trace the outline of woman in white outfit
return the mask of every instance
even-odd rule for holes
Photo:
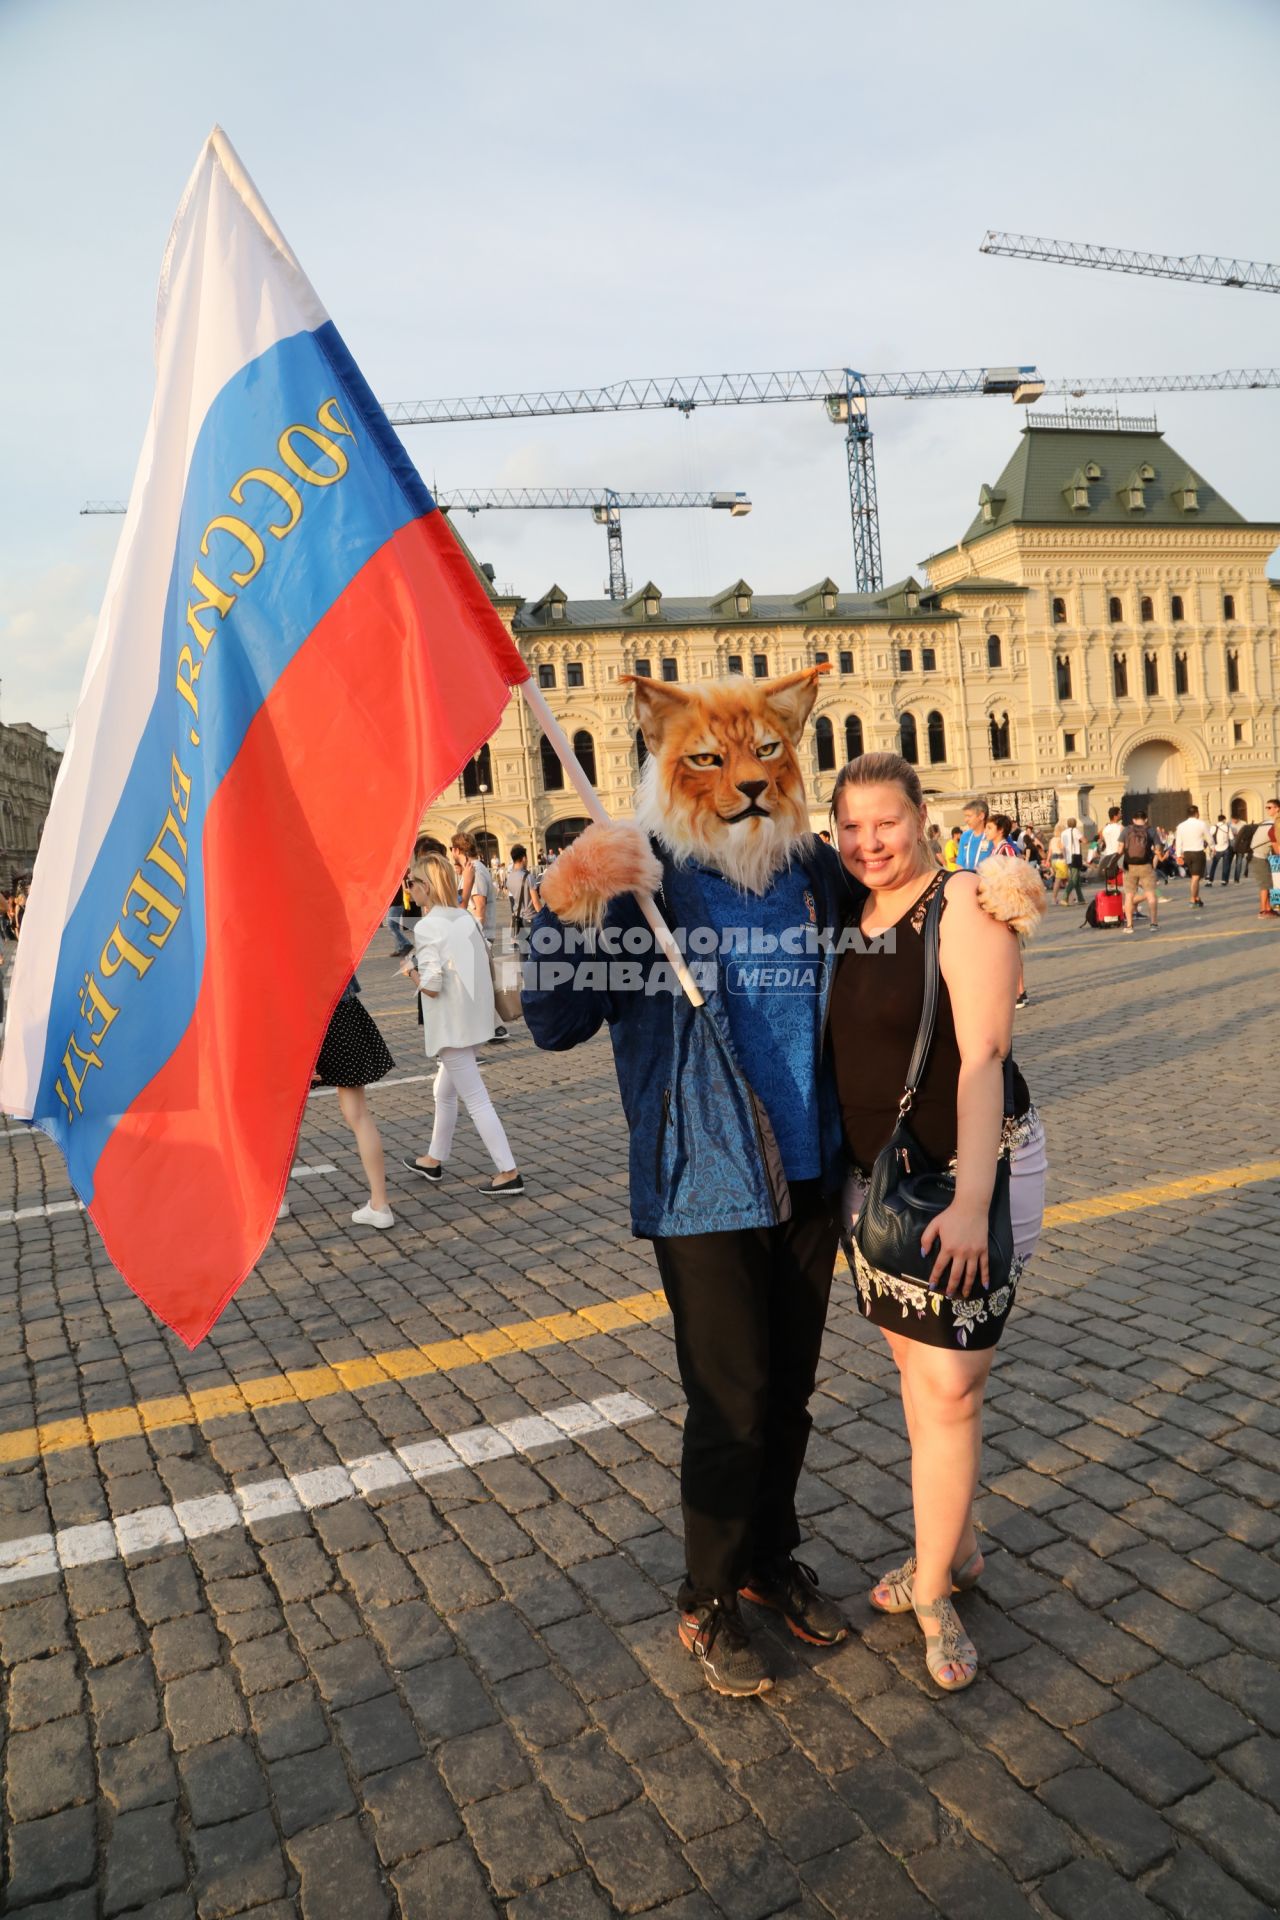
[[[423,916],[415,923],[415,956],[401,971],[418,982],[426,1052],[440,1060],[434,1085],[435,1119],[429,1152],[404,1159],[403,1165],[433,1182],[440,1181],[452,1148],[459,1098],[463,1102],[497,1170],[495,1178],[483,1192],[506,1196],[521,1194],[525,1186],[476,1061],[475,1048],[494,1037],[495,1009],[488,951],[474,915],[457,905],[456,879],[450,865],[438,854],[425,854],[412,862],[410,885]]]

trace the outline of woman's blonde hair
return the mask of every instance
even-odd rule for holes
[[[457,877],[451,865],[442,854],[430,852],[415,857],[410,868],[410,878],[421,883],[430,897],[433,905],[457,906]]]

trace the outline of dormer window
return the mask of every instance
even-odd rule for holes
[[[1087,473],[1084,469],[1078,469],[1067,487],[1063,489],[1064,498],[1072,511],[1087,511],[1090,505]]]
[[[738,616],[744,618],[750,615],[752,607],[752,598],[749,591],[741,590],[735,594],[735,605]]]
[[[1096,482],[1101,480],[1102,476],[1101,467],[1095,462],[1091,461],[1085,464],[1083,471],[1085,479],[1090,482]]]
[[[549,610],[551,619],[555,621],[563,621],[565,617],[565,603],[561,600],[554,600],[550,603]]]
[[[835,612],[837,596],[835,591],[827,588],[822,595],[822,604],[824,613],[831,614]]]
[[[981,516],[984,523],[991,524],[997,520],[1006,498],[1004,493],[987,485],[983,485],[979,496]]]
[[[1172,496],[1175,506],[1184,513],[1194,513],[1198,511],[1198,485],[1193,476],[1187,475],[1180,486],[1174,490]]]
[[[656,619],[660,611],[661,603],[660,596],[655,592],[646,592],[643,602],[645,617],[649,619]]]
[[[1128,512],[1145,511],[1145,477],[1151,475],[1151,468],[1143,466],[1133,472],[1121,490],[1121,501]]]
[[[919,605],[919,592],[914,584],[909,584],[904,591],[904,603],[907,611],[915,611]]]

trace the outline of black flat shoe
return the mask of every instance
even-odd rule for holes
[[[443,1175],[443,1166],[428,1167],[421,1164],[413,1157],[402,1157],[401,1164],[408,1170],[432,1182],[439,1182]]]
[[[479,1190],[482,1194],[497,1196],[519,1195],[524,1193],[525,1188],[522,1176],[518,1173],[513,1179],[500,1182],[495,1179]]]

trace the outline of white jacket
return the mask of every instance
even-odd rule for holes
[[[495,1029],[495,1009],[488,951],[473,914],[466,910],[435,905],[414,924],[415,957],[423,1016],[426,1054],[435,1056],[442,1048],[476,1046],[492,1039]]]

